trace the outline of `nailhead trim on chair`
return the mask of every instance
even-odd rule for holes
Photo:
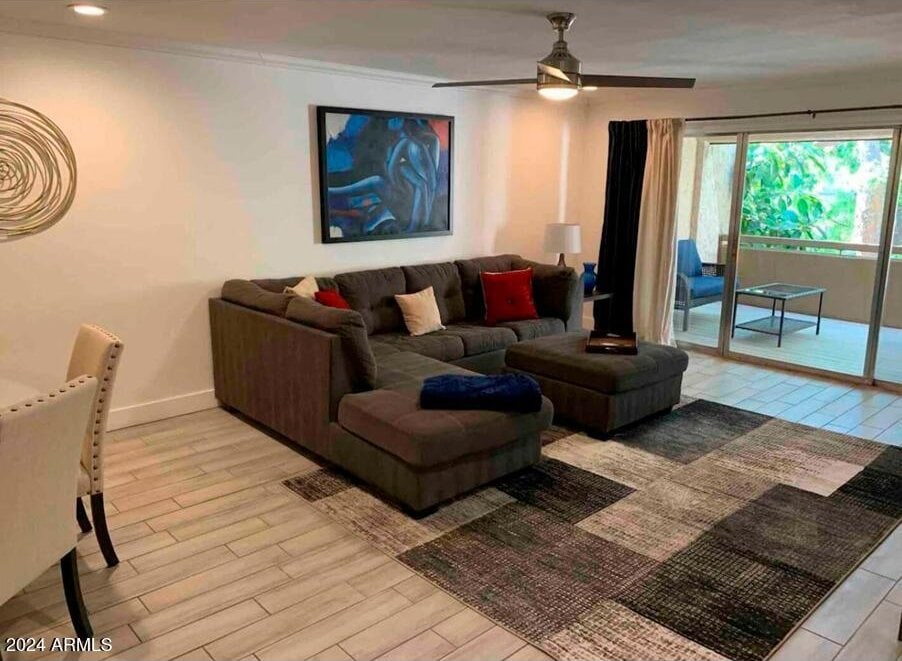
[[[37,404],[46,403],[44,397],[52,398],[56,397],[57,392],[49,392],[46,396],[42,395],[35,396],[34,399],[24,401],[0,410],[0,417],[18,412],[25,408],[29,408]],[[74,389],[77,384],[83,384],[92,380],[96,380],[94,376],[85,375],[72,380],[73,381],[67,384],[69,389]],[[66,388],[59,388],[57,393],[67,393]]]
[[[101,480],[102,466],[99,460],[102,451],[101,446],[104,434],[103,424],[105,407],[107,400],[108,385],[111,380],[111,373],[115,370],[123,345],[119,338],[100,326],[89,324],[88,327],[100,333],[113,342],[105,368],[106,374],[102,378],[96,403],[95,415],[92,432],[92,449],[91,484],[90,494],[101,492]]]

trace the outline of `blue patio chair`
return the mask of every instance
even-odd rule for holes
[[[725,264],[707,263],[702,262],[694,239],[678,240],[677,249],[677,272],[675,308],[683,311],[682,331],[687,331],[689,327],[689,309],[722,300],[724,282]]]

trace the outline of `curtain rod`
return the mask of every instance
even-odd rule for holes
[[[715,121],[781,117],[810,115],[813,120],[818,114],[830,114],[852,112],[874,111],[883,110],[897,110],[902,109],[902,104],[895,104],[891,105],[869,106],[809,110],[766,113],[701,117],[694,117],[685,119],[686,122]]]

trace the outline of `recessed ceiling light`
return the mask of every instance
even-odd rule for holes
[[[68,6],[71,10],[80,15],[94,17],[102,16],[107,13],[107,8],[99,5],[84,3],[69,4]]]

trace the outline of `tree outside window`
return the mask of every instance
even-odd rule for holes
[[[879,244],[891,145],[889,139],[859,139],[842,141],[796,141],[751,143],[748,147],[745,190],[742,206],[741,231],[743,235],[848,243]],[[902,230],[896,224],[896,244],[902,237]],[[814,247],[817,252],[835,252]]]

